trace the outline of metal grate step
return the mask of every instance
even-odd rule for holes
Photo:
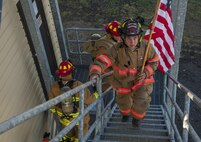
[[[149,114],[148,114],[144,117],[147,119],[164,119],[164,117],[161,113],[161,115]],[[113,112],[112,117],[121,117],[123,116],[119,113],[114,113]]]
[[[103,140],[104,141],[106,140],[112,142],[116,141],[117,142],[168,142],[170,141],[168,136],[155,136],[141,135],[131,134],[133,135],[123,134],[117,134],[105,133],[101,135],[100,140],[101,138],[100,142]]]
[[[100,136],[100,142],[116,142],[162,142],[166,142],[170,141],[170,136],[169,138],[167,127],[164,118],[162,107],[159,105],[151,105],[145,117],[145,119],[140,122],[140,127],[138,128],[134,128],[131,123],[132,117],[130,117],[128,122],[121,122],[122,115],[119,113],[119,109],[117,107],[111,117],[107,123],[105,129],[104,127],[103,132]]]
[[[161,111],[150,111],[150,109],[147,113],[147,114],[152,115],[152,114],[163,115],[163,112]],[[120,114],[118,110],[116,110],[115,109],[114,114]]]
[[[113,122],[109,121],[107,124],[108,127],[112,127],[125,128],[133,128],[132,124],[130,123],[132,122]],[[166,124],[154,124],[144,123],[140,123],[140,128],[147,128],[162,129],[166,129],[166,127],[167,129]]]
[[[146,118],[142,120],[143,123],[147,123],[158,124],[165,124],[165,121],[162,119],[152,119]],[[108,120],[110,121],[121,122],[121,117],[112,117]],[[131,118],[130,116],[129,122],[131,122]]]
[[[123,128],[119,129],[118,127],[105,127],[104,129],[104,133],[122,134],[133,135],[131,134],[139,135],[144,134],[142,135],[157,136],[168,136],[168,131],[163,129],[159,129],[147,128],[138,128],[140,129],[129,127],[131,128]]]
[[[104,127],[102,133],[98,136],[100,136],[98,141],[101,142],[168,142],[171,140],[170,139],[166,124],[164,119],[163,110],[162,106],[158,105],[151,105],[144,119],[140,122],[140,127],[135,129],[132,125],[132,121],[131,123],[132,118],[131,115],[128,122],[121,122],[122,115],[119,113],[119,109],[117,107],[114,111],[111,117]]]

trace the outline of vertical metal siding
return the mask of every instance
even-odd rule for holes
[[[0,114],[0,122],[25,111],[41,103],[45,100],[44,96],[33,59],[30,50],[19,15],[17,11],[16,3],[19,0],[11,1],[4,0],[3,3],[2,16],[2,20],[0,32]],[[0,136],[0,141],[5,142],[13,142],[11,141],[20,142],[34,142],[41,141],[44,123],[46,123],[44,114],[42,114],[16,127],[1,135]]]

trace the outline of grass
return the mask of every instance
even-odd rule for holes
[[[92,27],[99,28],[103,27],[103,24],[115,20],[122,22],[126,19],[130,18],[134,18],[138,16],[144,17],[146,26],[144,26],[144,30],[150,22],[153,16],[155,8],[156,0],[103,0],[99,1],[91,0],[82,0],[78,1],[72,0],[68,0],[68,2],[65,0],[59,0],[59,2],[64,28],[71,27]],[[186,19],[183,37],[183,46],[187,48],[192,45],[198,47],[201,43],[200,38],[201,28],[201,10],[199,10],[201,6],[201,0],[189,0],[188,3],[187,10]]]

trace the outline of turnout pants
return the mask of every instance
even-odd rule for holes
[[[83,135],[84,134],[85,135],[88,131],[89,127],[90,115],[88,114],[86,114],[84,118]],[[75,127],[71,129],[69,133],[68,132],[67,136],[70,137],[78,138],[79,130],[79,125],[76,125]],[[63,125],[63,128],[67,127]]]
[[[116,101],[120,109],[120,113],[124,115],[131,115],[135,118],[140,120],[143,119],[150,105],[151,100],[151,96],[150,95],[153,90],[153,84],[147,84],[149,85],[144,85],[139,88],[135,91],[132,90],[132,91],[127,94],[116,94]]]

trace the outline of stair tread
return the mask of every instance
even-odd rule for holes
[[[147,114],[146,113],[145,118],[150,117],[164,118],[164,115],[157,115],[151,114]],[[116,116],[121,117],[123,116],[119,113],[114,113],[113,112],[112,117],[116,117],[114,116],[118,117]]]
[[[108,122],[107,125],[107,127],[111,127],[126,128],[133,128],[131,121],[130,123],[128,122]],[[146,128],[161,129],[167,129],[167,126],[164,124],[152,124],[144,123],[140,123],[140,128]]]
[[[141,121],[156,121],[165,122],[165,120],[163,119],[154,119],[146,118]],[[116,117],[114,116],[109,119],[114,119],[118,121],[119,120],[121,120],[121,117]],[[129,119],[130,122],[132,119]]]
[[[153,124],[145,123],[142,121],[139,123],[142,125],[148,125],[153,126],[151,125],[156,126],[166,126],[166,124]],[[108,121],[108,123],[119,124],[132,124],[129,122],[120,122]]]
[[[131,121],[133,117],[130,117],[128,122],[121,122],[122,114],[120,114],[118,106],[117,106],[112,115],[108,120],[109,120],[106,124],[106,126],[104,126],[103,131],[100,135],[100,139],[97,141],[102,142],[143,142],[168,142],[171,140],[168,133],[167,125],[166,125],[163,113],[163,109],[161,105],[151,105],[145,117],[140,123],[140,127],[138,128],[134,128]]]
[[[164,132],[164,133],[169,131],[166,129],[160,129],[146,128],[137,128],[137,129],[132,127],[128,128],[126,128],[124,127],[120,129],[116,127],[109,127],[107,126],[103,128],[108,129],[116,129],[122,131],[120,130],[127,131],[140,131],[138,130],[143,131],[151,131]]]
[[[101,135],[101,136],[105,136],[118,137],[125,137],[136,138],[134,137],[143,138],[158,139],[165,139],[169,140],[171,138],[168,136],[153,136],[143,135],[139,135],[131,134],[133,135],[121,134],[122,135],[118,134],[108,133],[104,133],[102,134]]]
[[[156,121],[152,120],[142,120],[141,123],[152,124],[166,124],[164,120],[158,121],[154,120]],[[121,122],[121,118],[116,119],[112,118],[110,118],[108,122]],[[131,123],[132,120],[131,119],[127,122]]]
[[[162,109],[162,105],[150,105],[149,109],[154,108]],[[117,109],[119,109],[118,105],[116,108]]]

